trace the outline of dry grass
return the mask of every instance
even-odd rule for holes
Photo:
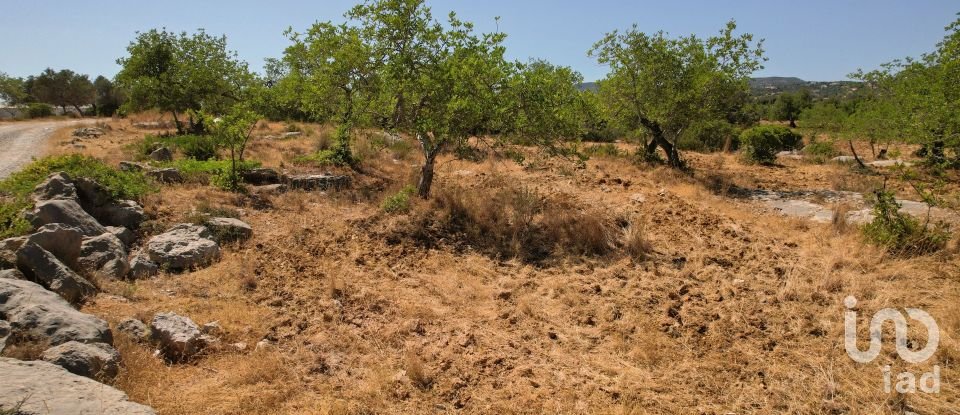
[[[115,324],[124,318],[174,310],[201,323],[218,320],[223,328],[222,344],[246,342],[247,350],[213,349],[188,364],[169,365],[152,355],[152,348],[116,337],[125,365],[116,385],[137,401],[155,406],[161,414],[202,413],[677,413],[951,413],[955,407],[960,313],[953,305],[960,299],[960,264],[952,251],[911,259],[885,257],[881,250],[863,244],[857,232],[838,232],[838,227],[759,214],[749,203],[716,195],[698,175],[712,165],[727,184],[780,189],[828,189],[837,167],[800,164],[771,168],[743,166],[732,156],[687,155],[696,172],[693,177],[666,169],[638,166],[619,158],[591,159],[586,169],[526,169],[510,164],[441,160],[434,200],[417,202],[407,215],[386,215],[378,208],[382,198],[412,180],[415,161],[395,162],[389,148],[367,159],[370,176],[356,175],[357,190],[341,194],[292,192],[268,197],[270,209],[254,209],[232,195],[196,185],[168,187],[144,202],[158,231],[203,209],[232,209],[256,231],[247,245],[228,247],[220,264],[197,272],[123,284],[104,284],[105,292],[83,308]],[[904,366],[889,343],[876,363],[856,365],[843,351],[843,300],[848,294],[857,296],[862,320],[884,307],[919,307],[931,313],[941,326],[941,350],[924,365]],[[940,395],[889,395],[882,391],[881,366],[918,373],[940,364],[944,388]],[[297,151],[314,151],[316,137],[263,142],[252,152],[272,166],[288,165]],[[262,338],[276,342],[276,348],[253,350]],[[910,338],[921,344],[925,338],[911,325]],[[257,129],[265,136],[283,125]]]

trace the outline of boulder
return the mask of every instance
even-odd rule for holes
[[[85,236],[97,236],[106,232],[106,229],[94,218],[89,214],[74,200],[48,200],[38,203],[32,211],[25,214],[26,218],[32,223],[34,227],[39,228],[45,225],[55,223],[60,223],[71,226],[78,229]]]
[[[111,233],[105,233],[100,236],[85,238],[82,243],[78,264],[81,269],[93,274],[115,279],[125,278],[130,269],[125,246],[121,240]]]
[[[219,243],[238,241],[244,241],[252,237],[253,230],[250,225],[238,219],[221,217],[208,219],[205,223],[206,227],[210,230],[213,235],[215,240]]]
[[[92,212],[94,208],[108,204],[112,199],[110,192],[104,187],[94,180],[85,178],[77,178],[74,182],[77,189],[78,201],[83,208],[89,212]]]
[[[832,161],[838,163],[852,163],[856,162],[856,158],[852,156],[840,156],[833,158]]]
[[[150,329],[140,320],[133,318],[129,318],[120,322],[117,326],[118,331],[136,340],[140,341],[147,340],[150,336]]]
[[[158,169],[152,169],[146,172],[146,175],[161,183],[180,183],[184,181],[183,177],[178,169],[172,168],[162,168]]]
[[[88,414],[113,415],[155,415],[154,411],[149,407],[129,401],[126,394],[114,388],[91,379],[76,375],[57,365],[42,361],[21,361],[9,358],[0,358],[0,370],[4,379],[0,384],[0,406],[7,408],[19,407],[19,413],[28,414],[57,414],[61,415]]]
[[[94,127],[82,127],[74,130],[72,134],[73,136],[83,138],[98,138],[106,133],[102,129]]]
[[[78,192],[78,199],[80,206],[103,225],[112,226],[121,226],[136,230],[145,218],[144,210],[138,203],[128,200],[114,200],[108,190],[97,182],[83,178],[75,180]]]
[[[277,195],[283,193],[287,191],[287,186],[284,184],[273,184],[271,185],[253,186],[250,189],[250,193],[258,195]]]
[[[153,151],[149,155],[150,159],[161,162],[167,162],[173,160],[173,153],[169,148],[165,147],[160,147]]]
[[[1,244],[0,245],[0,269],[8,269],[16,267],[16,258],[15,249],[11,250]]]
[[[288,178],[290,188],[302,190],[339,190],[350,186],[350,177],[346,176],[338,176],[326,174],[320,174],[318,175],[295,175]]]
[[[0,279],[7,279],[26,280],[26,277],[19,271],[15,269],[7,269],[3,270],[0,270]]]
[[[54,255],[34,243],[27,243],[17,251],[17,259],[18,269],[30,280],[38,283],[59,295],[72,304],[78,304],[88,297],[95,295],[97,291],[96,287],[86,279],[77,274],[57,259]]]
[[[269,168],[256,168],[247,170],[242,173],[243,182],[253,185],[269,185],[281,183],[283,178],[277,171]]]
[[[128,228],[120,226],[106,226],[108,233],[112,234],[118,238],[124,245],[129,246],[133,244],[136,240],[136,235],[133,231]]]
[[[188,224],[179,224],[162,234],[153,237],[146,243],[146,253],[150,261],[165,269],[172,271],[182,271],[207,266],[219,258],[220,254],[219,245],[213,240],[213,236],[209,229],[203,226]]]
[[[12,331],[11,325],[6,321],[0,319],[0,352],[2,352],[5,347],[7,339],[8,339]]]
[[[46,180],[35,187],[32,197],[35,202],[60,199],[75,200],[77,197],[77,190],[71,178],[66,173],[60,172],[51,174]]]
[[[150,260],[149,256],[143,251],[135,253],[130,261],[130,270],[127,276],[132,279],[137,279],[148,278],[157,275],[159,272],[159,265]]]
[[[108,381],[113,379],[117,376],[119,369],[120,355],[112,346],[102,343],[82,343],[75,341],[71,341],[50,348],[43,352],[41,356],[42,360],[62,367],[71,373],[100,381]]]
[[[51,345],[56,345],[72,341],[87,343],[98,342],[112,344],[112,334],[106,322],[94,316],[82,313],[74,308],[61,297],[37,284],[26,280],[8,279],[0,279],[0,313],[11,326],[13,333],[32,338],[43,339]]]
[[[203,349],[207,343],[207,337],[203,335],[199,328],[191,319],[169,312],[155,315],[151,323],[152,339],[157,342],[161,351],[168,360],[175,361],[185,361]]]
[[[130,172],[140,172],[146,169],[145,165],[140,163],[129,161],[122,161],[118,163],[118,167],[121,171]]]
[[[78,228],[59,223],[53,223],[41,226],[34,234],[28,236],[26,242],[35,244],[52,254],[63,263],[71,267],[76,266],[80,253],[83,236]]]

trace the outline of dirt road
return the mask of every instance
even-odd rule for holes
[[[58,120],[56,121],[36,121],[0,123],[0,179],[5,178],[31,161],[32,157],[38,157],[43,155],[46,140],[59,128],[90,122],[81,120]]]

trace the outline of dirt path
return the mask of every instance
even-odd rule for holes
[[[57,129],[67,126],[88,122],[81,120],[56,120],[58,121],[16,122],[0,124],[0,179],[4,178],[21,168],[33,158],[43,155],[45,142]]]

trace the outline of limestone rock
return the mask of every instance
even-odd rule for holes
[[[199,328],[191,319],[169,312],[155,315],[151,323],[152,338],[157,341],[162,353],[171,361],[185,361],[203,349],[206,345],[206,340]]]
[[[117,376],[119,369],[120,355],[112,346],[102,343],[82,343],[75,341],[71,341],[50,348],[43,352],[42,360],[55,364],[62,367],[71,373],[97,380],[111,380]]]
[[[130,261],[130,270],[128,276],[132,279],[137,279],[148,278],[157,275],[159,271],[159,266],[150,260],[149,256],[144,252],[140,251],[133,255],[132,259]]]
[[[72,267],[76,265],[79,258],[83,236],[79,229],[60,223],[55,223],[42,226],[33,234],[28,236],[26,242],[35,244],[54,255],[58,259],[65,264]]]
[[[72,304],[78,304],[88,297],[95,295],[97,291],[96,287],[87,280],[73,271],[61,262],[52,254],[35,244],[27,243],[17,251],[17,260],[18,268],[27,278],[40,284],[59,295]]]
[[[121,240],[111,233],[105,233],[96,237],[83,239],[78,265],[82,269],[93,274],[115,279],[121,279],[125,277],[130,269],[125,246]]]
[[[153,160],[162,162],[171,161],[173,160],[173,153],[169,148],[165,147],[160,147],[150,153],[149,157]]]
[[[294,189],[305,190],[339,190],[350,186],[350,178],[347,176],[338,176],[326,174],[318,175],[298,175],[289,177],[289,186]]]
[[[133,231],[128,228],[120,226],[106,226],[107,231],[117,237],[124,245],[129,246],[136,241],[136,236]]]
[[[146,253],[151,261],[166,269],[173,271],[182,271],[207,266],[219,258],[220,254],[220,247],[213,239],[213,235],[207,227],[190,224],[181,224],[175,226],[166,232],[150,239],[146,245]]]
[[[7,269],[3,270],[0,270],[0,279],[9,279],[26,280],[26,277],[19,271],[15,269]]]
[[[62,415],[89,414],[112,415],[155,415],[154,411],[149,407],[129,401],[127,395],[114,388],[84,377],[73,374],[58,366],[44,361],[32,361],[26,362],[8,358],[0,358],[0,370],[4,379],[0,384],[0,406],[11,408],[23,402],[19,412],[26,414],[57,414]]]
[[[161,183],[180,183],[184,181],[180,171],[174,168],[161,168],[159,169],[152,169],[147,171],[146,175]]]
[[[74,200],[68,200],[56,199],[39,202],[32,211],[25,214],[26,217],[37,229],[47,224],[60,223],[77,228],[84,236],[96,236],[105,233],[106,229],[94,218],[88,213]]]
[[[6,321],[0,319],[0,352],[2,352],[6,345],[6,341],[10,335],[12,331],[11,325]]]
[[[46,180],[35,187],[32,197],[35,202],[60,199],[73,200],[77,199],[77,190],[71,178],[66,173],[60,172],[51,174]]]
[[[133,318],[129,318],[120,322],[117,326],[118,331],[130,337],[139,341],[145,340],[150,337],[150,329],[140,320]]]
[[[208,219],[205,223],[213,235],[215,240],[220,243],[239,241],[244,241],[252,237],[253,231],[250,225],[238,219],[232,218],[219,217]]]
[[[275,170],[268,168],[256,168],[247,170],[242,173],[243,182],[253,185],[267,185],[278,184],[282,182],[282,175]]]
[[[10,324],[13,332],[36,338],[45,339],[53,346],[73,340],[86,343],[100,342],[112,344],[112,334],[106,322],[94,316],[82,313],[71,306],[63,298],[35,283],[24,280],[0,278],[0,312]]]

